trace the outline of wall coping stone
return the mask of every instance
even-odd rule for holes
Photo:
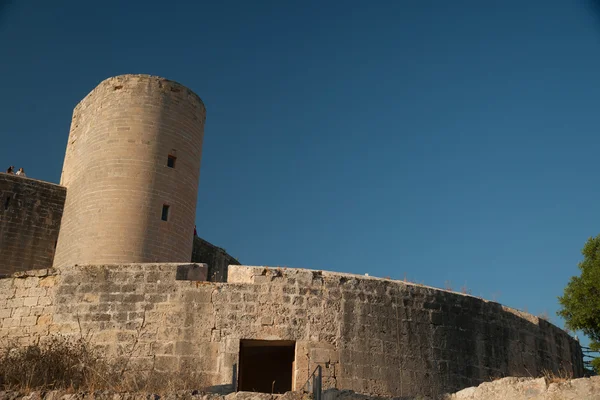
[[[39,183],[56,187],[66,190],[66,187],[63,186],[59,184],[38,179],[27,176],[24,177],[20,175],[13,174],[9,174],[5,172],[0,172],[0,174],[3,174],[3,177],[7,177],[14,180],[18,182],[24,182],[22,181],[17,181],[20,180],[24,180],[26,184],[27,183]]]
[[[441,292],[445,292],[454,295],[473,298],[488,304],[494,304],[506,311],[524,319],[535,325],[539,325],[541,318],[518,309],[506,306],[498,302],[482,298],[471,294],[454,291],[401,280],[349,273],[309,269],[299,268],[259,266],[235,265],[229,265],[227,283],[234,284],[247,283],[254,283],[254,277],[267,274],[272,270],[285,275],[291,273],[312,273],[314,277],[331,278],[337,279],[343,278],[367,281],[387,282]],[[563,331],[563,329],[548,321],[545,321],[549,324],[554,326]]]
[[[16,279],[23,279],[31,277],[44,277],[51,276],[60,275],[60,271],[54,268],[47,268],[45,269],[34,269],[25,271],[21,271],[15,272],[9,275],[4,275],[0,274],[0,279],[7,279],[11,278]]]

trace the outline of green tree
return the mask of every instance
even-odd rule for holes
[[[573,276],[564,290],[563,296],[558,298],[562,308],[557,314],[565,319],[567,328],[574,330],[581,330],[584,334],[590,338],[590,348],[596,351],[600,351],[600,235],[588,239],[582,251],[584,259],[578,265],[581,272],[580,276]],[[600,358],[597,358],[591,362],[595,370],[600,374]]]

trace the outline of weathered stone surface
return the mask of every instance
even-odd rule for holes
[[[223,249],[213,245],[202,238],[196,236],[194,239],[192,256],[191,261],[197,263],[206,263],[208,267],[208,271],[207,274],[208,280],[216,282],[225,282],[227,279],[229,265],[239,265],[238,260],[231,256]]]
[[[208,274],[208,265],[203,263],[201,264],[192,264],[178,265],[176,271],[176,280],[201,281],[206,281]]]
[[[42,269],[52,267],[56,241],[58,237],[66,194],[66,188],[50,183],[11,174],[0,173],[0,276],[35,268]]]
[[[194,373],[205,386],[231,388],[233,371],[239,364],[239,346],[242,339],[295,341],[294,375],[295,389],[301,388],[318,365],[322,367],[324,388],[350,389],[357,393],[402,397],[419,395],[436,396],[479,384],[499,376],[540,376],[543,371],[568,372],[577,377],[582,375],[581,350],[577,342],[556,326],[528,314],[470,296],[402,282],[376,278],[318,271],[261,267],[229,266],[228,283],[176,280],[178,264],[127,264],[65,267],[41,277],[34,273],[18,278],[0,279],[0,336],[25,342],[44,342],[52,334],[76,335],[87,334],[107,358],[127,358],[139,364],[140,371],[147,370]],[[41,285],[51,277],[54,285]]]
[[[87,264],[142,262],[189,262],[193,244],[193,235],[206,110],[200,98],[190,90],[180,84],[160,77],[145,75],[122,75],[106,79],[90,92],[74,109],[60,183],[68,189],[64,209],[64,215],[56,249],[55,266]],[[163,207],[168,207],[167,217],[163,220]],[[169,158],[176,160],[169,166]]]
[[[446,397],[449,400],[600,400],[600,376],[595,377],[575,379],[559,383],[553,383],[547,384],[545,378],[520,378],[510,377],[484,383],[476,387],[467,388]]]

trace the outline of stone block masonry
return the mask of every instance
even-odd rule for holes
[[[530,315],[470,296],[397,281],[318,271],[229,265],[227,283],[176,280],[178,264],[128,264],[124,265],[91,265],[30,272],[0,280],[0,338],[14,339],[24,344],[42,342],[56,333],[79,336],[82,332],[110,358],[128,358],[137,370],[171,371],[195,374],[200,385],[232,388],[232,373],[240,363],[240,344],[243,339],[289,341],[295,344],[293,371],[294,389],[300,389],[317,365],[323,366],[324,388],[349,389],[359,393],[395,397],[438,394],[456,391],[500,376],[538,376],[544,371],[567,371],[577,377],[582,375],[581,349],[576,341],[554,325]]]
[[[68,189],[54,263],[55,267],[85,264],[148,262],[189,262],[193,244],[193,236],[206,111],[202,100],[189,89],[175,82],[163,78],[145,75],[123,75],[104,80],[78,104],[74,110],[60,183]]]
[[[54,305],[54,290],[58,277],[56,270],[50,268],[24,272],[15,273],[12,278],[0,279],[0,340],[8,338],[17,343],[23,345],[38,344],[41,338],[45,338],[58,331],[51,326],[55,310]]]
[[[0,173],[0,275],[5,275],[33,268],[48,268],[52,266],[56,243],[60,228],[66,193],[66,189],[61,186],[24,177]]]
[[[238,260],[228,254],[225,250],[214,245],[201,238],[196,236],[194,239],[192,256],[191,261],[198,263],[206,263],[208,266],[208,281],[223,282],[227,281],[228,265],[238,265],[240,264]]]

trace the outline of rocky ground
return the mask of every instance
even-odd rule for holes
[[[591,378],[584,378],[569,380],[563,382],[547,383],[544,378],[519,378],[509,377],[490,382],[483,383],[477,387],[472,387],[464,389],[447,397],[448,400],[566,400],[600,400],[600,376],[596,376]]]
[[[54,391],[43,392],[35,391],[25,394],[14,391],[0,391],[0,400],[308,400],[312,399],[312,395],[305,394],[298,392],[289,392],[282,395],[273,395],[264,393],[244,392],[240,392],[223,395],[212,393],[205,393],[197,391],[179,391],[161,395],[144,393],[117,393],[110,391],[99,391],[91,393],[73,393],[70,391],[58,390]]]
[[[557,382],[548,382],[543,378],[518,378],[510,377],[484,383],[476,387],[467,388],[453,394],[444,395],[440,400],[600,400],[600,376],[589,378],[583,378]],[[274,395],[262,393],[240,392],[223,395],[193,391],[178,391],[162,395],[143,393],[118,393],[107,391],[101,391],[85,393],[75,393],[71,391],[59,390],[43,392],[33,391],[27,393],[12,391],[0,391],[0,400],[312,400],[312,395],[299,392],[289,392],[282,395]],[[349,391],[332,389],[325,391],[322,400],[386,400],[382,398],[359,394]],[[395,400],[430,400],[423,397],[409,397]]]

